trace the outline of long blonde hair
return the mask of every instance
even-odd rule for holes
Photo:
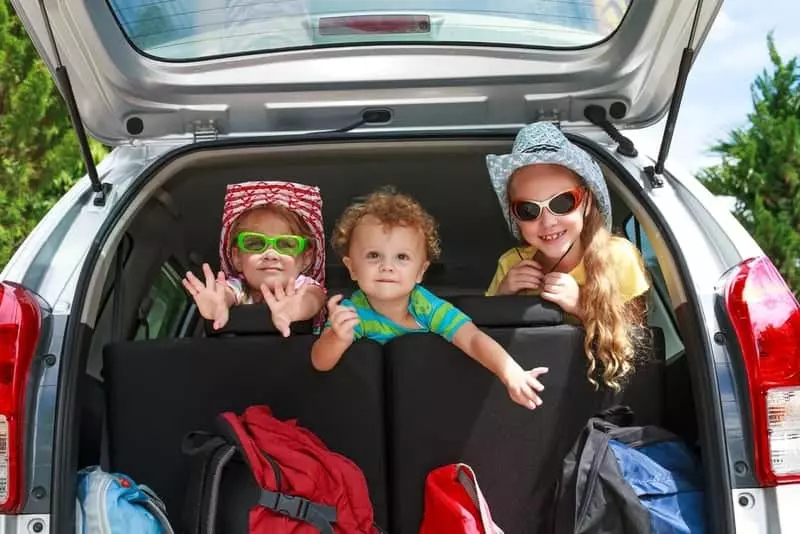
[[[580,304],[585,332],[584,350],[589,363],[587,374],[589,380],[596,388],[598,384],[596,377],[606,386],[618,392],[626,379],[634,370],[637,351],[644,342],[642,315],[632,301],[626,301],[619,286],[612,254],[611,234],[605,226],[603,218],[593,201],[587,212],[580,238],[583,249],[583,260],[586,276],[585,282],[580,292]]]

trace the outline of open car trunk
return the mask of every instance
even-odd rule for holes
[[[365,473],[378,523],[392,533],[415,533],[421,514],[425,473],[441,464],[463,461],[473,466],[498,524],[508,532],[534,532],[547,511],[561,461],[585,422],[608,399],[587,383],[582,329],[566,323],[531,297],[483,298],[500,254],[514,244],[486,175],[484,155],[508,151],[509,139],[432,138],[415,140],[371,140],[273,146],[224,143],[197,149],[190,147],[159,165],[152,176],[142,176],[106,237],[104,262],[96,250],[88,256],[93,274],[88,276],[83,314],[95,327],[79,352],[96,397],[84,400],[80,464],[97,463],[106,450],[108,466],[150,486],[166,500],[168,516],[179,525],[187,473],[186,459],[180,456],[180,440],[187,431],[212,429],[215,415],[226,410],[240,411],[252,404],[269,404],[279,418],[298,418],[330,447],[354,460]],[[208,261],[216,269],[223,194],[228,183],[263,179],[283,179],[321,186],[327,237],[346,204],[384,184],[416,197],[438,221],[442,240],[442,259],[429,270],[424,285],[464,309],[478,325],[502,343],[525,366],[548,365],[544,405],[532,413],[516,406],[492,375],[435,335],[404,336],[383,347],[365,340],[354,345],[336,369],[326,374],[314,373],[308,357],[313,335],[300,333],[285,340],[265,327],[262,332],[236,332],[236,313],[226,336],[209,336],[178,281],[185,271]],[[656,295],[651,302],[654,348],[641,356],[641,366],[620,400],[631,405],[641,423],[665,425],[697,447],[700,442],[685,353],[672,319],[672,305]],[[611,190],[615,227],[621,231],[630,215],[643,207],[626,205],[616,193],[633,183],[604,166]],[[328,294],[353,289],[338,258],[328,250]],[[707,499],[726,498],[728,493],[708,490]],[[101,439],[102,413],[108,426],[106,443]]]

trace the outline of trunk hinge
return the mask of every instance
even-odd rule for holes
[[[98,175],[97,169],[94,163],[90,148],[89,143],[77,105],[67,70],[62,63],[48,15],[44,5],[44,0],[38,0],[45,24],[50,42],[54,52],[56,65],[55,74],[56,83],[60,86],[73,127],[76,133],[82,158],[95,195],[93,202],[95,206],[105,206],[107,195],[111,188],[110,184],[102,183]]]
[[[216,125],[215,121],[212,119],[207,121],[203,120],[192,121],[193,142],[196,143],[206,141],[217,141],[219,134],[219,130]]]
[[[561,130],[561,122],[560,111],[557,106],[548,111],[541,107],[536,113],[536,117],[535,122],[549,122]]]
[[[698,0],[690,32],[688,46],[684,48],[679,66],[676,83],[667,118],[658,157],[654,166],[647,166],[644,170],[652,187],[663,187],[663,176],[665,161],[668,155],[678,114],[695,51],[693,47],[696,30],[702,9],[703,0]]]

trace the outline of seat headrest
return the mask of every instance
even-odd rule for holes
[[[230,309],[229,319],[226,325],[218,330],[214,330],[212,320],[204,320],[206,336],[243,335],[280,335],[272,321],[269,309],[264,303],[235,306]],[[293,334],[313,334],[313,320],[308,320],[292,323],[290,329]]]
[[[481,327],[508,327],[512,328],[552,326],[564,324],[564,311],[558,306],[544,300],[538,296],[526,296],[508,295],[487,297],[483,296],[462,295],[451,297],[449,301],[471,318],[475,325]]]
[[[468,315],[478,327],[503,327],[512,328],[554,326],[564,324],[564,313],[559,307],[536,296],[518,296],[514,295],[489,297],[474,295],[459,295],[447,299],[455,306]],[[272,322],[268,307],[261,303],[231,307],[228,323],[219,331],[212,328],[213,321],[204,320],[206,336],[243,335],[280,335]],[[292,334],[313,334],[313,320],[292,323],[291,328]]]

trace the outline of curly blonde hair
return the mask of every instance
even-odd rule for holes
[[[348,256],[352,232],[365,216],[371,216],[377,219],[385,226],[391,227],[402,226],[419,229],[424,234],[428,260],[436,260],[441,253],[439,236],[436,221],[418,202],[409,196],[397,192],[392,188],[384,188],[370,194],[363,202],[359,202],[349,205],[337,222],[331,239],[334,250],[341,256]]]
[[[614,272],[615,267],[611,250],[611,233],[606,229],[603,218],[593,202],[586,216],[580,239],[584,250],[583,259],[586,276],[586,281],[580,292],[580,303],[585,331],[584,349],[589,363],[587,374],[589,381],[597,387],[596,375],[604,385],[618,391],[634,370],[637,351],[646,345],[643,326],[644,321],[642,310],[636,305],[636,301],[626,301],[618,286],[618,278]]]

